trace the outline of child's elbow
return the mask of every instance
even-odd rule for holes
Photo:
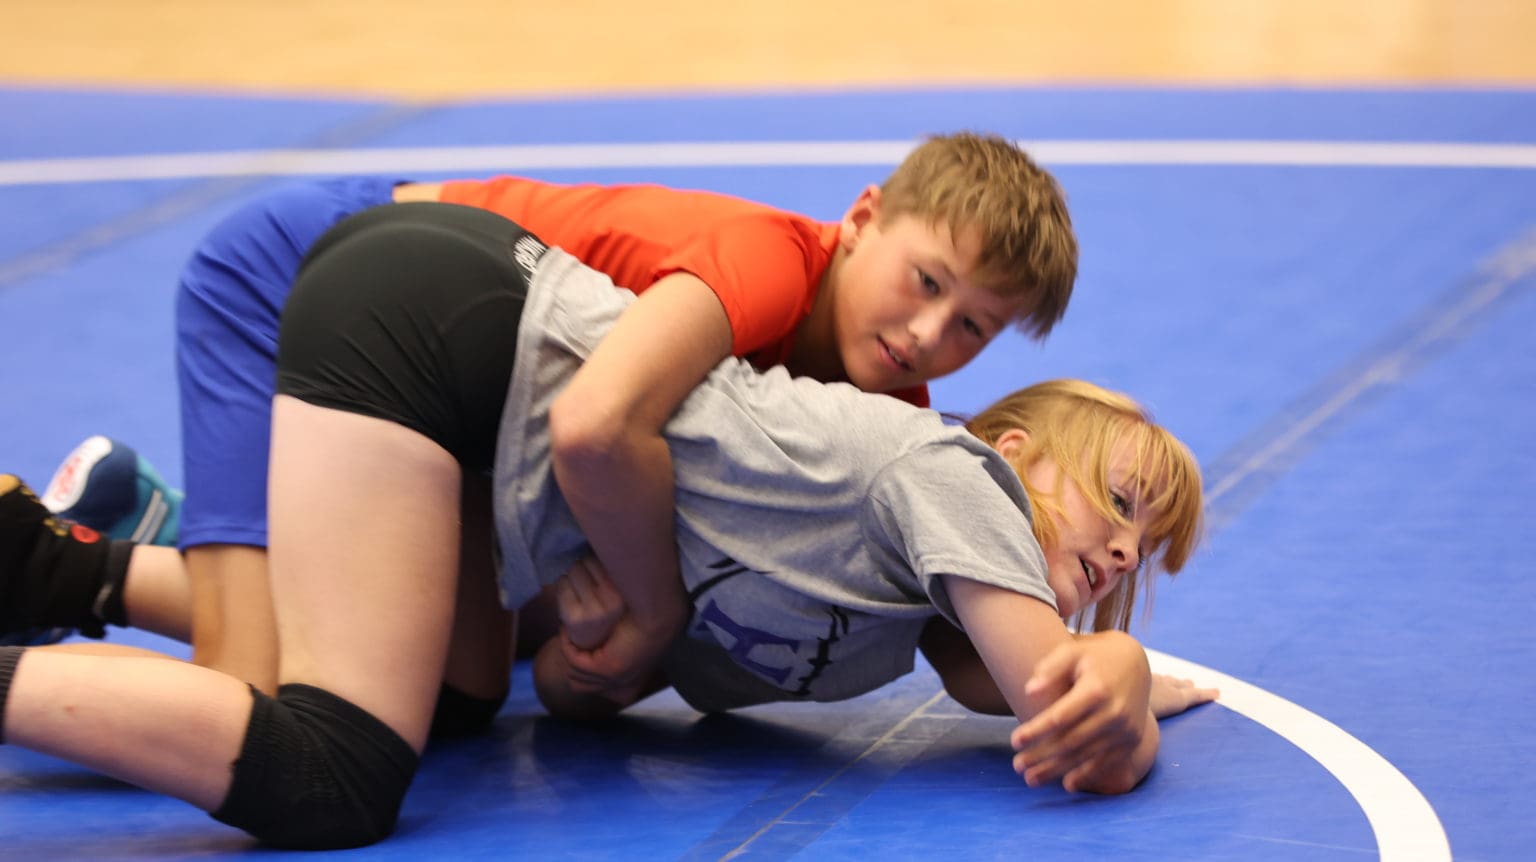
[[[960,678],[960,679],[943,679],[946,694],[964,708],[979,714],[997,716],[1010,716],[1014,714],[1010,706],[990,678],[983,680]]]
[[[549,426],[551,457],[557,467],[578,468],[587,465],[598,467],[618,448],[624,430],[622,422],[612,418],[612,414],[600,401],[573,395],[568,391],[556,398],[550,409]]]

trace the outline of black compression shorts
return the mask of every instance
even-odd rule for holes
[[[450,204],[410,203],[379,206],[346,219],[324,234],[309,251],[283,312],[277,356],[277,391],[313,404],[395,422],[423,434],[451,453],[466,471],[487,472],[493,465],[499,423],[512,372],[518,327],[534,263],[545,247],[515,223],[488,211]]]

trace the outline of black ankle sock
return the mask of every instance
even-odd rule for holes
[[[103,539],[93,542],[78,541],[70,537],[49,548],[37,547],[28,570],[29,576],[18,597],[17,610],[24,610],[27,618],[17,621],[26,626],[70,626],[91,639],[105,637],[105,624],[126,625],[126,609],[122,598],[133,545],[128,541]]]
[[[128,626],[127,612],[125,601],[125,585],[134,545],[130,542],[122,540],[110,540],[110,545],[100,571],[100,583],[92,608],[93,615],[103,622],[121,627]]]
[[[77,628],[84,635],[100,638],[105,634],[104,624],[125,625],[124,585],[133,547],[131,542],[107,539],[94,531],[51,517],[26,487],[0,496],[0,617],[0,633],[31,626],[65,626]]]
[[[4,720],[9,690],[17,664],[25,647],[0,647],[0,744],[4,744]]]

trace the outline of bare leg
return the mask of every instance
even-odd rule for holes
[[[189,548],[186,553],[186,570],[191,586],[193,661],[197,664],[227,673],[249,682],[270,694],[276,689],[278,666],[277,626],[273,611],[266,549],[252,546],[220,544]]]
[[[419,433],[383,420],[317,407],[280,394],[274,401],[274,435],[269,491],[272,590],[281,647],[280,681],[316,685],[359,706],[389,726],[419,752],[424,746],[445,663],[455,603],[460,537],[461,470],[453,456]]]
[[[219,544],[188,548],[185,556],[168,546],[135,546],[125,584],[125,602],[130,626],[194,645],[193,662],[238,677],[271,694],[276,690],[278,655],[276,623],[272,608],[265,547]],[[456,632],[445,679],[457,689],[475,697],[492,698],[504,695],[511,670],[511,657],[499,654],[514,636],[514,615],[499,608],[491,550],[494,541],[488,479],[478,476],[465,492],[463,570],[468,581],[460,592]]]
[[[124,600],[129,626],[184,642],[190,642],[192,624],[191,591],[186,568],[179,552],[170,547],[141,545],[134,548],[124,586]]]
[[[453,627],[444,680],[464,694],[483,699],[498,699],[506,693],[513,662],[512,645],[515,640],[517,615],[501,608],[497,591],[492,551],[494,538],[489,479],[479,476],[466,476],[464,481],[460,573]]]
[[[152,790],[173,795],[209,811],[217,807],[228,792],[232,763],[238,756],[251,709],[251,696],[245,684],[230,676],[164,657],[90,655],[53,649],[27,650],[17,667],[5,711],[6,742],[60,757]]]
[[[322,687],[377,716],[418,752],[424,746],[446,655],[454,604],[459,538],[460,468],[451,456],[425,437],[391,423],[317,407],[280,395],[274,405],[271,538],[273,595],[281,639],[281,680]],[[209,811],[218,808],[227,795],[253,705],[247,685],[237,678],[192,664],[155,658],[94,656],[34,649],[21,656],[5,707],[6,741],[68,759],[146,788],[176,796]]]

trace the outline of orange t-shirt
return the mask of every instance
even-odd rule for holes
[[[732,352],[762,369],[785,362],[796,326],[808,315],[838,240],[838,225],[726,195],[649,185],[563,185],[504,175],[486,180],[457,180],[443,185],[439,200],[494,211],[609,276],[617,284],[639,294],[667,274],[686,271],[704,281],[721,301],[732,330]],[[926,386],[891,394],[923,407],[929,405]]]

